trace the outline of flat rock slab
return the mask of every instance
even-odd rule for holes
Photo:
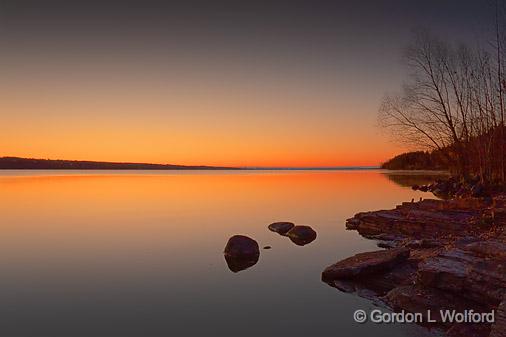
[[[466,250],[474,253],[478,256],[485,257],[490,257],[494,258],[495,257],[504,259],[506,263],[506,242],[491,239],[486,241],[479,241],[471,243],[465,246]]]
[[[481,200],[470,199],[454,201],[434,200],[425,200],[418,202],[404,203],[393,209],[358,213],[352,218],[347,220],[346,225],[347,229],[356,230],[363,236],[368,237],[385,234],[406,236],[412,239],[429,238],[440,238],[444,235],[464,236],[470,234],[475,234],[490,229],[482,220],[487,210]]]
[[[440,310],[455,310],[458,312],[464,312],[464,310],[472,310],[476,312],[489,312],[489,308],[478,304],[472,301],[467,300],[461,297],[455,296],[451,293],[437,289],[431,288],[426,288],[415,284],[396,287],[389,292],[384,299],[394,310],[404,310],[409,312],[422,314],[426,318],[429,309],[431,313],[431,318],[435,320],[439,323],[443,323],[440,314]]]
[[[350,279],[381,272],[385,272],[388,271],[400,263],[408,259],[410,255],[410,250],[405,248],[395,248],[395,249],[375,251],[371,252],[361,253],[341,261],[328,267],[322,272],[322,280]]]
[[[458,295],[475,301],[479,303],[494,305],[498,305],[506,294],[506,260],[501,257],[503,252],[498,251],[493,255],[488,255],[493,253],[488,249],[483,250],[487,253],[487,257],[476,255],[476,250],[487,246],[481,243],[469,245],[461,249],[452,249],[442,252],[433,258],[429,258],[419,264],[418,277],[417,282],[426,287],[430,287],[452,292]]]
[[[356,230],[364,237],[381,241],[385,247],[396,247],[386,250],[358,254],[326,268],[322,275],[323,281],[339,290],[356,294],[387,306],[395,311],[419,312],[423,315],[429,308],[436,323],[428,325],[437,330],[443,329],[447,337],[506,337],[506,194],[495,197],[493,205],[481,199],[435,200],[424,200],[420,202],[403,203],[394,209],[359,213],[347,221],[346,228]],[[438,315],[440,309],[448,309],[460,312],[471,309],[475,312],[487,313],[496,309],[495,324],[452,323],[443,321]]]
[[[361,297],[370,298],[362,295],[365,293],[368,294],[374,293],[376,297],[381,297],[385,295],[394,288],[403,285],[413,284],[416,278],[417,266],[417,262],[410,259],[400,263],[390,270],[379,277],[366,277],[351,279],[346,279],[330,280],[325,282],[330,286],[347,293],[356,293]]]

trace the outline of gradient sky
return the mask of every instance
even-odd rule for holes
[[[127,1],[50,1],[0,0],[0,155],[44,158],[244,166],[308,166],[375,165],[402,151],[376,125],[377,110],[383,94],[399,89],[406,72],[401,63],[402,49],[409,41],[412,28],[426,27],[454,41],[464,40],[471,43],[488,38],[493,22],[493,1],[268,1]]]

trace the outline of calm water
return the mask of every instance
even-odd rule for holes
[[[352,315],[355,310],[374,308],[369,301],[333,289],[320,281],[321,271],[328,265],[358,252],[377,249],[374,243],[344,229],[344,220],[359,211],[390,208],[399,202],[429,196],[406,187],[421,176],[399,174],[392,178],[379,171],[222,171],[116,172],[0,171],[0,208],[2,232],[0,236],[0,336],[74,337],[156,336],[423,336],[425,331],[415,326],[361,325],[353,322]],[[270,245],[272,250],[261,250],[260,262],[248,269],[235,274],[227,268],[222,252],[228,238],[236,233],[254,237],[261,246]],[[275,221],[291,221],[312,226],[318,233],[316,241],[304,247],[296,246],[287,239],[267,230],[267,225]]]

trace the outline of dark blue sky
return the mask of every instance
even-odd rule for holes
[[[100,38],[102,34],[119,38],[125,33],[168,35],[177,38],[213,39],[235,43],[248,42],[253,44],[260,43],[264,40],[282,38],[288,41],[303,41],[311,38],[321,40],[326,38],[338,42],[340,37],[352,34],[351,38],[359,43],[371,43],[377,40],[388,42],[400,39],[413,27],[422,26],[446,33],[472,36],[483,31],[493,17],[494,0],[455,1],[451,0],[408,1],[394,0],[356,1],[176,1],[78,1],[51,1],[3,0],[0,4],[0,13],[2,20],[2,30],[7,37],[25,34],[30,38]]]

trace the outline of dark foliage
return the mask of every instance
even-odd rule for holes
[[[381,168],[385,169],[396,170],[445,170],[449,169],[448,161],[443,154],[439,151],[428,152],[424,151],[416,151],[401,154],[394,157],[381,165]]]

